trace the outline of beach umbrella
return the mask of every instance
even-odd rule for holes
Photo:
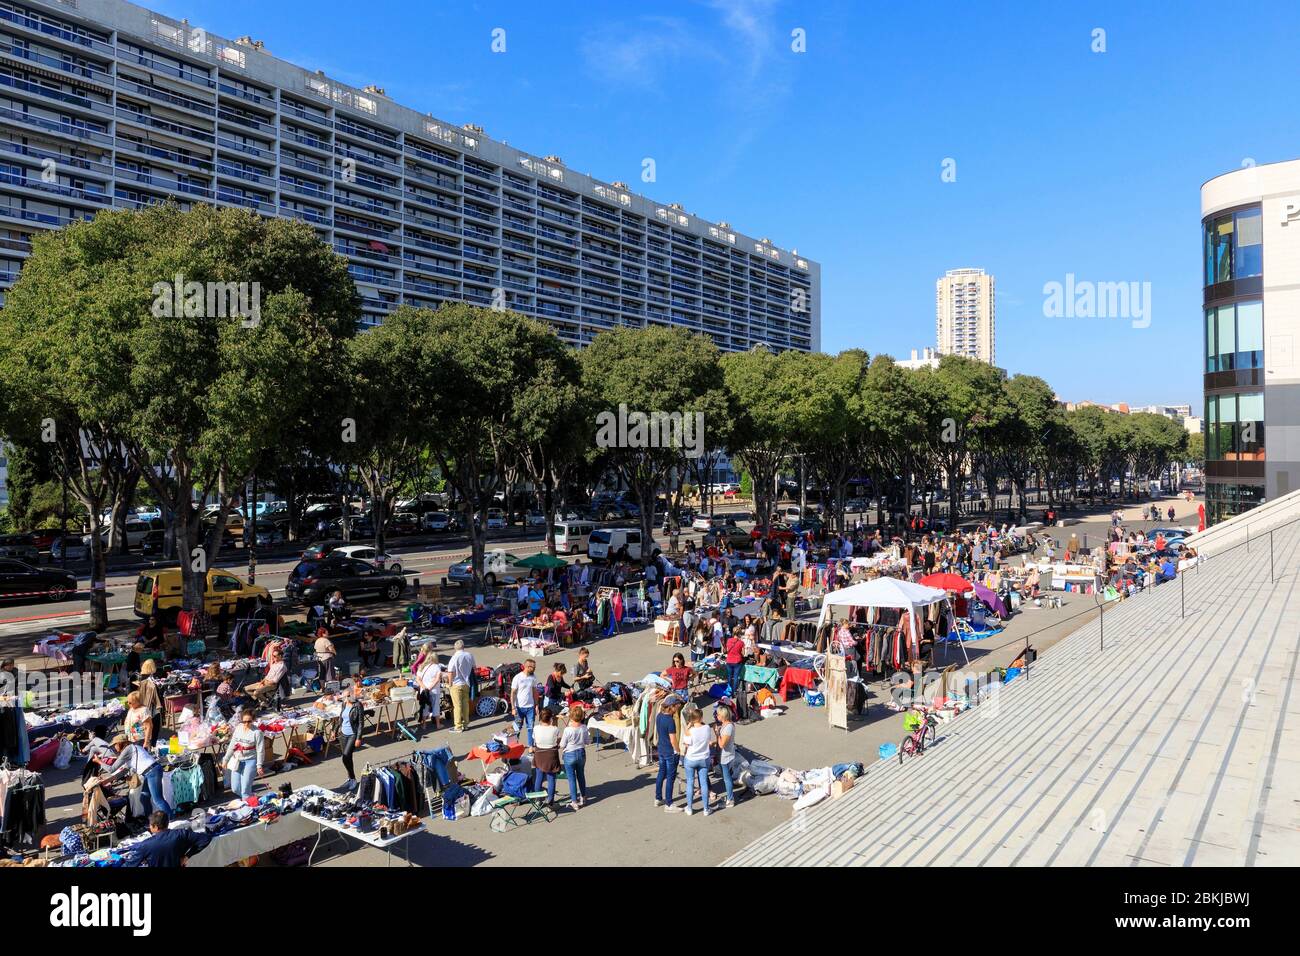
[[[973,589],[972,582],[956,574],[949,572],[931,574],[921,578],[918,582],[923,585],[961,594],[965,594]]]
[[[518,561],[518,566],[539,570],[549,570],[567,567],[567,562],[557,557],[544,552],[540,552]]]

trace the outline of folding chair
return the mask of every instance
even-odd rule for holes
[[[529,825],[539,818],[549,823],[556,819],[558,815],[555,809],[547,804],[545,791],[527,792],[524,799],[511,796],[503,796],[491,804],[495,812],[489,827],[495,832],[504,832],[519,826]]]

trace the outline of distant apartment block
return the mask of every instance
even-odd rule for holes
[[[820,347],[820,268],[816,262],[680,208],[635,194],[624,183],[600,181],[567,168],[559,157],[527,154],[489,137],[476,125],[457,126],[392,102],[379,87],[354,88],[276,57],[249,36],[233,41],[121,0],[0,0],[0,294],[17,276],[35,231],[60,227],[109,207],[138,208],[163,201],[237,206],[306,222],[346,260],[363,298],[365,322],[374,325],[399,304],[433,307],[454,301],[503,306],[549,322],[566,342],[581,346],[602,330],[623,326],[672,325],[704,334],[726,351],[753,348],[816,350]]]
[[[936,282],[936,348],[939,355],[953,354],[963,356],[996,365],[996,351],[995,278],[981,269],[958,269],[949,271]]]
[[[927,347],[920,351],[912,348],[910,359],[898,360],[895,364],[903,368],[914,370],[922,368],[939,368],[939,356],[935,349]]]

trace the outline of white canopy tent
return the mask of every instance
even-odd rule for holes
[[[922,632],[922,621],[918,614],[919,610],[948,600],[947,591],[891,577],[880,577],[827,593],[823,599],[818,625],[835,620],[833,607],[885,607],[905,609],[911,618],[911,634],[919,636]]]

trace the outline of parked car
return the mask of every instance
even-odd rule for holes
[[[415,514],[408,512],[398,512],[389,519],[388,526],[388,531],[395,535],[408,535],[418,533],[421,529],[420,517]]]
[[[786,541],[792,541],[797,537],[797,533],[792,526],[781,523],[775,523],[770,526],[766,536],[767,540]],[[750,533],[751,540],[757,540],[764,537],[760,529],[756,527]]]
[[[273,523],[268,525],[258,522],[255,538],[256,546],[260,548],[271,547],[288,542],[286,527],[278,523]]]
[[[164,568],[143,571],[138,576],[133,610],[137,617],[145,618],[156,612],[165,623],[174,626],[183,602],[182,593],[182,575],[179,568]],[[204,610],[209,614],[217,614],[224,605],[237,612],[241,608],[250,608],[259,603],[271,604],[270,592],[260,585],[250,584],[225,569],[208,569],[206,576]]]
[[[38,568],[26,562],[8,558],[0,558],[0,599],[36,599],[42,596],[52,602],[61,601],[77,591],[78,583],[75,575],[55,568]]]
[[[698,531],[719,531],[729,526],[735,526],[735,516],[722,514],[712,515],[702,514],[695,517],[691,525],[692,529]]]
[[[39,559],[40,549],[36,544],[31,534],[23,533],[0,535],[0,558],[11,558],[35,564]]]
[[[483,580],[486,587],[492,588],[499,582],[513,581],[531,576],[531,569],[519,565],[520,558],[501,549],[495,549],[484,553]],[[463,585],[473,584],[472,564],[469,559],[450,566],[445,582]]]
[[[142,519],[131,516],[125,522],[125,537],[127,549],[131,550],[139,547],[147,534],[151,531],[165,529],[165,524],[161,518]],[[110,538],[110,528],[106,526],[101,529],[100,536],[106,548]],[[85,535],[82,540],[89,546],[91,536]]]
[[[49,551],[55,539],[63,535],[64,531],[59,528],[45,528],[31,532],[32,541],[35,546],[42,551]]]
[[[55,562],[88,560],[90,556],[90,546],[88,540],[78,537],[59,537],[51,545],[51,559]]]
[[[350,535],[355,538],[373,537],[374,533],[373,523],[368,517],[359,515],[351,518],[349,522]],[[342,519],[337,519],[328,523],[324,533],[332,537],[341,538],[343,534],[343,524]]]
[[[728,525],[719,529],[711,530],[702,537],[706,545],[716,545],[723,548],[730,544],[734,549],[746,550],[751,548],[754,540],[749,532],[734,525]]]
[[[396,556],[377,552],[373,545],[357,544],[351,544],[336,549],[330,554],[330,558],[341,557],[367,562],[379,569],[387,569],[399,574],[403,571],[400,558]]]
[[[501,509],[495,508],[489,508],[487,511],[485,528],[488,530],[504,530],[507,524],[505,512]]]
[[[554,527],[554,536],[556,551],[560,553],[574,554],[587,549],[588,540],[595,527],[590,521],[579,519],[556,520]]]
[[[616,558],[625,546],[629,560],[637,561],[641,559],[643,550],[640,529],[628,528],[619,528],[615,529],[598,529],[589,536],[588,553],[593,560],[603,560]],[[659,549],[652,545],[652,555],[659,554]]]
[[[141,543],[141,551],[144,556],[160,556],[164,553],[165,547],[166,534],[165,530],[150,530]]]
[[[525,514],[524,521],[525,527],[530,529],[545,528],[546,524],[546,520],[544,514],[538,510],[530,510]]]
[[[382,597],[392,601],[398,599],[406,588],[406,578],[400,573],[390,569],[380,570],[368,561],[354,560],[335,553],[322,560],[302,560],[293,568],[286,583],[286,596],[291,600],[310,605],[322,604],[334,591],[342,591],[345,598],[350,600],[361,597]]]
[[[303,561],[319,561],[338,548],[346,546],[350,543],[339,539],[327,539],[313,542],[303,551],[301,556]]]
[[[424,530],[435,532],[461,531],[463,523],[458,515],[442,511],[435,511],[424,514],[423,519]]]

